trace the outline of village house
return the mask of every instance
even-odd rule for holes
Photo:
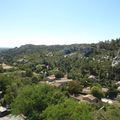
[[[46,83],[52,85],[53,86],[60,87],[65,85],[69,82],[73,80],[71,79],[67,79],[66,76],[63,78],[59,79],[55,79],[55,77],[56,76],[52,75],[47,77],[48,81],[46,81]]]
[[[98,99],[92,95],[90,94],[86,95],[81,95],[75,96],[71,96],[72,98],[78,101],[82,101],[92,103],[97,103],[98,101]]]
[[[67,84],[68,82],[72,81],[72,79],[62,78],[59,80],[55,80],[52,82],[50,84],[57,87],[63,86]]]
[[[107,88],[102,88],[102,92],[105,93],[106,93],[110,90]]]
[[[92,95],[90,94],[83,96],[83,100],[84,100],[91,103],[97,103],[98,101],[98,99]]]
[[[64,76],[64,78],[57,79],[56,80],[55,75],[50,75],[52,76],[48,76],[46,81],[41,81],[39,82],[44,84],[45,83],[53,86],[60,87],[64,86],[65,85],[69,82],[73,80],[71,79],[67,79],[67,76]]]

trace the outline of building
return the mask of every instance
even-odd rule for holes
[[[102,88],[102,92],[105,93],[106,93],[110,90],[107,88]]]
[[[97,103],[98,101],[98,99],[92,95],[90,94],[88,95],[84,95],[72,96],[70,97],[78,101],[86,102],[93,103]]]
[[[83,96],[83,100],[84,100],[91,103],[97,103],[98,101],[98,99],[92,95],[88,94],[90,95],[87,95]]]
[[[68,82],[72,81],[72,79],[62,78],[59,80],[55,80],[52,82],[50,83],[49,81],[49,84],[54,86],[59,87],[66,85]]]

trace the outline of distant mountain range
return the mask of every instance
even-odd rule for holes
[[[7,50],[11,48],[0,48],[0,52],[6,51]]]
[[[29,55],[39,53],[37,54],[42,53],[50,53],[48,52],[57,53],[61,53],[65,55],[70,54],[75,52],[79,52],[83,54],[88,54],[93,52],[93,50],[95,54],[96,51],[103,51],[103,55],[105,51],[114,52],[114,51],[118,51],[120,48],[120,39],[116,39],[116,40],[107,41],[103,42],[100,42],[96,44],[79,44],[63,45],[52,45],[48,46],[44,45],[34,45],[30,44],[24,45],[18,48],[18,47],[10,49],[6,48],[0,48],[0,59],[2,58],[3,60],[3,58],[7,59],[19,56]]]
[[[86,44],[80,44],[64,45],[53,45],[49,46],[43,45],[38,45],[26,44],[28,45],[24,45],[18,48],[17,47],[15,48],[3,51],[2,49],[2,53],[1,51],[0,55],[6,55],[10,56],[9,55],[13,56],[22,55],[29,54],[40,53],[44,52],[42,53],[55,52],[60,52],[64,54],[68,54],[78,51],[86,53],[91,51],[96,48],[96,45]]]

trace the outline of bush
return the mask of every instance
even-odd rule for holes
[[[98,97],[96,98],[101,99],[103,96],[104,98],[104,93],[102,92],[102,88],[99,86],[93,86],[91,89],[91,94],[92,92],[93,96]]]
[[[64,76],[63,72],[59,71],[58,70],[55,74],[55,77],[59,79],[60,78],[64,77]]]
[[[79,81],[75,80],[70,82],[69,82],[67,86],[67,89],[70,94],[77,94],[81,92],[82,91],[82,87]]]
[[[95,113],[93,108],[89,105],[84,103],[80,103],[80,104],[77,102],[73,100],[69,99],[68,98],[65,102],[55,105],[50,106],[44,111],[43,112],[40,116],[41,118],[41,120],[95,120]]]

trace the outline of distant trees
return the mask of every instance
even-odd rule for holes
[[[116,39],[118,40],[114,40],[103,42],[97,44],[81,45],[59,46],[38,46],[28,45],[13,49],[0,54],[0,58],[1,64],[4,60],[4,62],[10,64],[15,67],[11,71],[3,70],[2,65],[0,65],[0,91],[2,91],[2,95],[0,100],[0,104],[5,105],[11,105],[12,109],[12,113],[17,115],[23,113],[30,120],[62,120],[60,119],[67,120],[119,120],[119,106],[112,106],[106,105],[103,110],[98,111],[98,106],[95,110],[99,116],[95,116],[98,119],[94,119],[95,113],[93,109],[95,107],[90,105],[84,104],[79,104],[70,98],[66,98],[64,93],[75,94],[79,94],[82,90],[82,88],[91,87],[91,93],[100,100],[103,96],[104,98],[104,93],[102,91],[102,87],[108,88],[109,90],[106,94],[107,98],[114,99],[117,97],[118,93],[116,82],[119,81],[120,75],[120,68],[119,64],[113,68],[111,65],[113,58],[118,55],[118,51],[120,47],[120,39]],[[46,85],[40,84],[39,80],[44,81],[48,75],[52,75],[55,74],[56,79],[63,78],[66,73],[68,78],[69,79],[73,79],[73,81],[69,82],[66,86],[62,87],[62,91],[59,89]],[[90,76],[94,76],[95,79],[90,79]],[[89,54],[83,54],[87,52]],[[119,63],[119,58],[117,58],[117,59]],[[116,99],[119,101],[119,97]],[[88,48],[94,48],[92,49]]]
[[[114,50],[116,48],[117,51],[120,47],[120,37],[119,39],[113,40],[113,39],[110,41],[101,42],[99,43],[100,49],[110,50]]]

